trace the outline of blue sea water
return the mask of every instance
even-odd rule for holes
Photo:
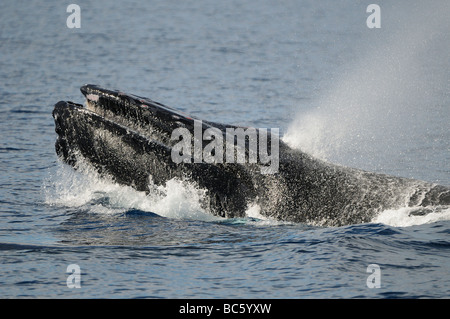
[[[359,168],[450,185],[450,102],[449,87],[450,5],[446,0],[412,4],[407,1],[382,1],[381,6],[381,29],[369,29],[366,24],[368,2],[360,1],[128,1],[77,1],[81,9],[81,29],[67,28],[67,4],[56,1],[15,1],[3,0],[0,21],[0,298],[446,298],[450,297],[450,210],[444,207],[424,216],[410,216],[408,208],[383,212],[371,223],[338,227],[323,227],[266,220],[252,214],[245,218],[222,220],[205,215],[198,203],[197,190],[175,183],[168,184],[157,198],[100,179],[92,172],[78,173],[58,161],[54,148],[56,136],[51,111],[58,100],[83,101],[78,87],[88,82],[148,97],[210,121],[280,129],[288,143],[325,160]],[[69,264],[80,266],[80,288],[68,288]],[[379,266],[378,288],[369,288],[374,275],[369,269],[374,264]]]

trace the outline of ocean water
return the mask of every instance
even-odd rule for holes
[[[287,143],[328,161],[363,169],[450,185],[450,97],[449,92],[450,4],[446,0],[412,4],[407,1],[385,1],[381,2],[381,29],[369,29],[366,23],[368,2],[360,1],[121,1],[77,1],[81,11],[81,28],[67,27],[67,4],[55,1],[3,1],[0,19],[0,298],[439,298],[450,298],[450,208],[441,206],[425,216],[409,216],[409,208],[383,212],[370,223],[340,227],[323,227],[266,220],[250,208],[245,219],[217,219],[202,211],[198,201],[201,191],[192,186],[172,181],[152,197],[101,179],[93,171],[76,172],[59,161],[53,148],[56,137],[51,111],[58,100],[83,101],[78,87],[88,82],[148,97],[201,118],[226,123],[280,129]],[[79,277],[74,277],[72,264],[79,268]]]

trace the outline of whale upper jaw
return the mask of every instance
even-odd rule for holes
[[[185,127],[193,131],[194,119],[190,116],[186,115],[179,111],[152,100],[148,98],[130,94],[126,94],[118,90],[111,90],[102,88],[97,85],[85,84],[80,89],[86,99],[85,105],[86,109],[116,123],[130,128],[151,139],[169,145],[174,143],[171,140],[171,134],[174,129],[180,127]]]
[[[148,98],[126,93],[119,90],[112,90],[103,88],[97,85],[89,84],[85,84],[80,89],[86,99],[84,106],[84,111],[93,113],[117,124],[126,127],[131,130],[156,142],[162,143],[168,147],[171,147],[179,141],[172,139],[172,134],[175,129],[185,128],[194,136],[194,125],[201,125],[202,134],[208,128],[220,129],[225,136],[227,128],[237,128],[237,126],[218,123],[196,118],[181,111],[152,100]],[[202,142],[206,145],[206,140]]]
[[[92,110],[96,112],[103,110],[104,111],[109,111],[119,115],[124,116],[135,121],[139,119],[135,117],[139,111],[149,111],[153,113],[155,118],[163,119],[170,118],[175,121],[180,120],[191,120],[193,118],[177,110],[157,102],[145,97],[141,97],[136,95],[125,93],[119,90],[112,90],[103,88],[97,85],[89,84],[85,84],[79,89],[86,98],[88,108],[97,107],[100,109]],[[123,109],[118,109],[119,106]]]

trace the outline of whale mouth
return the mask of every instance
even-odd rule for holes
[[[183,168],[167,167],[175,165],[171,160],[171,153],[173,145],[177,142],[170,138],[174,128],[183,127],[193,131],[194,119],[178,111],[150,99],[130,94],[126,94],[118,90],[111,90],[102,88],[96,85],[87,84],[79,88],[86,99],[84,104],[67,101],[61,101],[56,104],[52,114],[55,120],[55,130],[58,135],[55,145],[56,152],[63,161],[76,168],[81,162],[86,160],[99,171],[115,176],[115,180],[121,184],[132,185],[139,190],[148,191],[149,170],[154,173],[152,177],[154,181],[160,184],[165,180],[164,169],[172,172]]]
[[[61,101],[56,104],[52,113],[55,121],[55,130],[58,135],[55,145],[56,152],[60,159],[76,169],[85,163],[92,166],[102,175],[110,177],[113,181],[123,185],[129,185],[139,191],[149,192],[149,187],[163,185],[172,178],[191,181],[201,189],[208,189],[206,206],[217,216],[241,216],[246,210],[248,198],[256,197],[254,186],[250,174],[243,165],[237,163],[228,165],[217,163],[195,162],[193,153],[188,155],[187,161],[175,162],[173,153],[177,151],[176,147],[181,139],[171,138],[176,129],[183,128],[190,132],[189,139],[193,142],[195,130],[201,130],[201,137],[207,128],[213,127],[219,129],[222,134],[226,133],[226,128],[231,126],[196,119],[172,108],[147,98],[125,93],[121,91],[105,89],[96,85],[88,84],[81,87],[81,91],[86,100],[84,105],[68,101]],[[205,144],[210,141],[200,141]],[[185,137],[181,136],[183,142]]]

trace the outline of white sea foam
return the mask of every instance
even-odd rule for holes
[[[262,220],[268,219],[266,217],[260,214],[261,208],[258,204],[252,204],[251,206],[250,204],[245,213],[247,217],[254,218]]]
[[[450,220],[450,206],[438,206],[436,207],[430,207],[430,212],[426,214],[422,215],[411,215],[419,208],[415,207],[405,207],[395,210],[386,210],[382,212],[371,221],[374,223],[380,223],[396,227],[406,227],[425,224],[446,220]]]
[[[164,217],[180,219],[189,219],[209,221],[220,220],[219,217],[214,216],[200,206],[205,192],[190,183],[175,179],[169,180],[165,186],[154,186],[149,193],[139,192],[129,186],[120,185],[106,178],[100,178],[94,170],[85,165],[77,171],[64,164],[58,164],[55,172],[49,175],[43,186],[43,190],[46,204],[66,207],[86,209],[91,213],[110,214],[119,214],[134,209],[148,212],[152,212]]]

